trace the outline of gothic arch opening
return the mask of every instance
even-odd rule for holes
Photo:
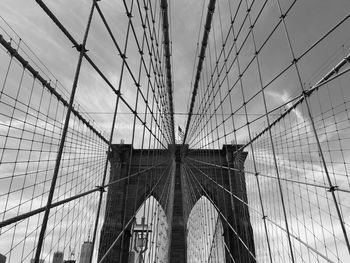
[[[225,262],[225,252],[223,232],[223,227],[220,216],[214,206],[207,197],[202,196],[196,203],[192,209],[187,222],[187,262],[190,263],[204,262],[213,263],[218,263]]]
[[[155,197],[151,196],[143,202],[136,215],[136,219],[131,228],[131,236],[129,248],[129,263],[150,262],[156,262],[163,263],[167,262],[169,246],[169,227],[167,217],[162,207]]]

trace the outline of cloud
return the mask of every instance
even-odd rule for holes
[[[6,149],[1,170],[1,176],[17,176],[11,189],[20,191],[11,195],[8,207],[14,208],[7,216],[14,216],[22,185],[40,184],[35,189],[39,193],[48,189],[66,110],[61,104],[55,112],[56,105],[48,93],[41,97],[42,87],[39,83],[34,84],[33,97],[30,102],[32,77],[26,72],[20,89],[19,78],[23,69],[15,62],[1,97],[1,107],[0,126],[1,138],[5,138],[8,130],[15,139],[8,139],[2,147],[20,149],[19,157],[24,163],[15,163],[17,152]],[[211,105],[200,123],[194,137],[200,147],[205,143],[209,147],[218,147],[234,138],[240,143],[249,139],[244,104],[261,89],[256,60],[242,77],[243,87],[239,83],[233,86],[239,76],[237,61],[232,67],[229,75],[224,82],[225,68],[214,87],[206,82],[211,72],[203,74],[200,95],[196,103],[208,100],[204,95],[205,91],[213,89],[216,97],[209,98]],[[71,91],[79,55],[70,42],[34,1],[18,0],[3,0],[0,4],[1,14],[63,84],[57,89]],[[130,33],[126,53],[132,76],[125,67],[121,75],[122,59],[103,25],[99,15],[95,12],[87,46],[89,55],[116,89],[121,82],[122,96],[132,108],[137,104],[140,117],[147,109],[144,100],[157,111],[152,99],[156,96],[162,112],[162,100],[157,96],[163,91],[157,85],[151,71],[152,89],[143,69],[139,74],[140,56],[135,37]],[[171,16],[173,72],[175,107],[175,112],[187,112],[192,89],[191,79],[193,70],[198,32],[203,32],[203,26],[199,22],[203,10],[205,17],[208,1],[170,1]],[[297,107],[289,116],[292,121],[284,127],[278,126],[273,128],[277,161],[282,177],[324,184],[324,177],[309,119],[302,107]],[[105,158],[106,145],[89,135],[80,122],[73,118],[69,126],[69,136],[65,150],[56,200],[95,186],[101,175]],[[286,19],[296,57],[303,52],[343,16],[349,8],[349,1],[343,0],[336,3],[312,0],[296,4]],[[326,115],[327,109],[321,109],[321,115],[315,117],[316,128],[334,182],[341,187],[348,188],[347,165],[349,161],[347,116],[332,112],[331,116]],[[109,132],[117,96],[84,59],[79,79],[75,107],[82,112],[91,113],[96,125]],[[259,55],[262,80],[264,86],[292,61],[289,48],[281,25]],[[83,0],[69,2],[61,0],[45,2],[78,42],[82,41],[91,1]],[[299,62],[302,81],[306,81],[327,59],[333,51],[347,41],[349,27],[344,27],[322,42]],[[58,212],[58,217],[64,218],[62,229],[76,232],[77,240],[71,241],[78,246],[86,237],[88,225],[79,226],[78,221],[86,218],[92,220],[96,200],[85,200],[84,207],[78,206],[69,213],[69,205]],[[220,15],[225,37],[231,22],[226,2],[218,1],[209,43],[212,55],[207,54],[205,69],[209,71],[215,67],[215,61],[222,46]],[[126,30],[129,21],[122,1],[100,1],[100,5],[122,50],[125,48]],[[288,70],[265,90],[269,109],[286,103],[298,86],[294,70]],[[241,24],[243,29],[237,40],[239,46],[248,38],[238,57],[242,71],[254,55],[252,36],[248,34],[248,20],[244,20],[246,9],[243,5],[234,25],[235,33],[239,32]],[[261,46],[280,16],[277,6],[270,0],[254,30],[257,47]],[[131,143],[134,117],[127,106],[120,100],[113,141],[118,144],[122,138],[127,143]],[[269,140],[266,136],[254,144],[259,172],[269,175],[276,175]],[[262,99],[260,94],[246,104],[252,134],[260,132],[266,125],[263,119],[251,122],[264,113]],[[297,201],[305,206],[305,188],[296,193],[293,185],[283,184],[286,194],[298,200],[290,203],[290,208],[296,218],[292,219],[293,231],[300,225],[301,215]],[[264,203],[269,204],[269,211],[276,221],[282,224],[282,218],[274,211],[281,203],[271,200],[278,187],[267,179],[262,181],[264,188]],[[132,21],[139,45],[143,45],[145,53],[144,58],[147,66],[150,60],[146,43],[143,38],[143,28],[135,5]],[[326,201],[319,206],[320,210],[327,211],[328,198],[310,187],[310,207],[318,202],[317,198]],[[225,113],[236,111],[234,118],[226,120],[224,132],[223,116],[217,115],[204,125],[217,106],[219,111],[221,102]],[[57,227],[47,240],[47,244],[54,242],[54,249],[65,249],[56,244],[57,240],[70,239],[71,234],[60,235]],[[278,232],[273,239],[277,253],[287,252],[285,236]],[[320,218],[315,219],[314,236],[331,229],[330,221],[319,222]],[[138,120],[135,127],[135,148],[141,147],[144,128]],[[0,75],[3,80],[10,57],[1,49],[1,56]],[[146,117],[147,124],[155,134],[158,129],[148,113]],[[175,122],[184,128],[187,116],[175,115]],[[263,2],[255,2],[250,14],[255,18]],[[332,238],[326,233],[324,239],[329,251],[334,249]],[[23,200],[30,200],[33,187],[23,192]],[[342,202],[346,197],[340,194],[344,218],[349,216],[347,208]],[[225,51],[227,56],[234,41],[231,33]],[[297,234],[302,238],[311,237],[309,225],[305,231]],[[9,191],[9,180],[2,179],[1,190]],[[26,221],[18,227],[16,234],[23,236]],[[139,81],[144,98],[137,93],[135,80]],[[51,78],[51,83],[55,83],[55,78],[46,68],[42,72]],[[291,1],[280,1],[284,12],[289,6]],[[313,113],[318,112],[319,105],[312,101],[311,109]],[[32,208],[43,204],[38,198],[33,200]],[[77,218],[71,226],[64,221],[72,220],[73,213]],[[227,62],[232,62],[236,54],[233,50]],[[252,197],[256,194],[256,188],[248,187]],[[146,141],[153,138],[147,130],[145,134]],[[36,217],[29,227],[38,227]],[[155,22],[159,22],[159,7],[155,15]],[[347,104],[347,100],[336,98],[336,102]],[[44,248],[45,257],[49,258],[50,251]],[[338,239],[341,235],[337,228],[334,232]],[[340,90],[332,87],[332,96]],[[26,203],[21,211],[30,209]],[[273,234],[277,230],[272,227],[268,229]],[[159,44],[162,45],[162,37],[158,35]],[[28,174],[25,180],[19,174]],[[252,167],[251,158],[246,165]],[[20,97],[14,100],[19,89]],[[216,41],[216,50],[213,36],[214,30]],[[222,56],[218,67],[224,63]],[[328,106],[323,100],[319,104]],[[32,235],[27,242],[34,241]],[[137,95],[140,103],[135,103]],[[238,7],[233,3],[232,10]],[[35,159],[40,161],[26,163]],[[255,228],[262,229],[258,223]],[[317,211],[313,206],[310,211]],[[18,42],[18,36],[13,39]],[[34,59],[31,64],[39,60]],[[282,244],[276,244],[280,240]]]

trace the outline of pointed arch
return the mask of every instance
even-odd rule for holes
[[[135,217],[135,220],[131,227],[131,236],[129,248],[129,259],[133,262],[139,262],[139,258],[142,257],[145,262],[166,262],[168,257],[169,245],[169,230],[170,232],[167,216],[162,206],[156,197],[151,195],[140,205]],[[137,247],[136,235],[141,231],[146,236],[142,254]]]
[[[189,215],[186,228],[187,236],[187,260],[189,263],[206,262],[226,262],[225,258],[224,234],[221,218],[215,207],[206,196],[201,196],[192,209]]]

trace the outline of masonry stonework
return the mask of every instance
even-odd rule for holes
[[[247,198],[245,178],[243,171],[247,152],[238,151],[241,145],[224,145],[222,149],[214,150],[189,150],[187,145],[170,145],[169,149],[155,150],[133,149],[132,145],[124,144],[113,145],[109,158],[110,164],[110,176],[109,181],[111,185],[108,190],[104,222],[101,234],[99,250],[99,260],[103,256],[117,238],[119,238],[104,261],[105,263],[128,262],[130,235],[130,229],[133,222],[134,213],[150,195],[155,197],[166,213],[171,231],[169,258],[170,263],[179,263],[186,262],[186,248],[187,220],[193,207],[200,198],[204,196],[211,200],[218,210],[224,227],[224,241],[227,247],[226,252],[226,262],[232,262],[231,257],[238,263],[254,262],[252,255],[255,255],[253,233],[250,222],[248,208],[241,200],[247,203]],[[219,184],[231,192],[233,196],[221,190]],[[189,189],[189,185],[195,185],[195,189]],[[164,195],[165,190],[169,195]],[[222,168],[229,167],[234,169]]]

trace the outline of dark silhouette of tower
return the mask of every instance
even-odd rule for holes
[[[155,150],[145,150],[133,149],[132,145],[124,144],[112,145],[112,151],[108,157],[111,165],[110,182],[119,181],[110,186],[108,191],[105,217],[100,239],[99,256],[100,260],[120,233],[122,236],[114,246],[104,262],[108,263],[123,262],[128,262],[131,224],[126,225],[132,219],[134,211],[134,203],[138,209],[149,195],[156,198],[165,211],[168,220],[172,219],[171,223],[170,262],[186,262],[186,228],[189,215],[196,202],[204,195],[211,200],[220,212],[224,228],[224,241],[232,255],[226,254],[226,261],[231,262],[230,256],[234,257],[235,262],[250,263],[255,262],[251,254],[255,255],[253,232],[250,222],[248,208],[243,202],[238,199],[248,202],[244,172],[244,162],[248,153],[238,150],[242,145],[224,145],[222,149],[212,150],[188,150],[188,145],[169,145],[169,149]],[[172,166],[172,173],[174,190],[170,198],[173,206],[166,206],[159,194],[165,185],[165,179],[158,182],[156,188],[152,189],[153,184],[146,180],[148,174],[159,174],[167,168],[170,159]],[[196,164],[198,171],[194,173],[194,177],[201,181],[203,187],[196,189],[196,199],[191,198],[184,172],[184,162],[193,159],[197,160]],[[212,180],[215,180],[238,198],[233,198],[217,186],[213,187]],[[128,179],[120,180],[138,173],[140,165],[143,170],[153,167],[141,176],[133,176]],[[209,177],[203,176],[200,171],[204,167]],[[127,225],[126,229],[122,234],[123,227]],[[229,167],[234,169],[225,169],[221,167]],[[209,165],[204,163],[210,163],[215,165]],[[157,176],[153,176],[154,181]]]

